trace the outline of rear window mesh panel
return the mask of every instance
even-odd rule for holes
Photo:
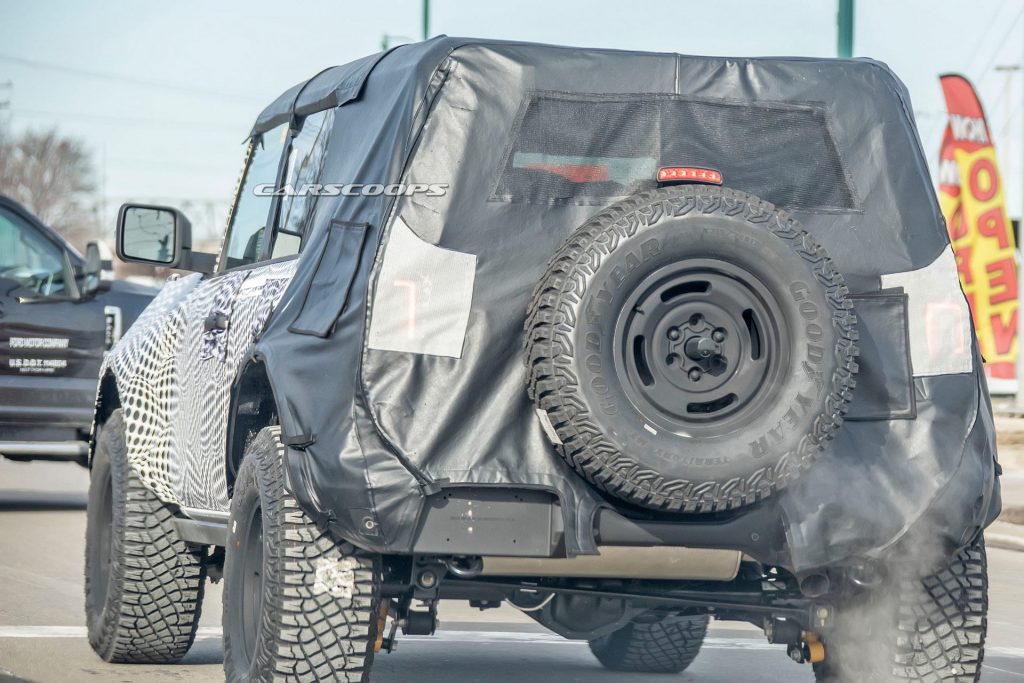
[[[857,211],[859,204],[828,127],[825,109],[820,104],[743,103],[654,95],[602,96],[570,96],[540,93],[528,99],[519,116],[513,141],[503,160],[503,170],[490,199],[500,201],[551,204],[563,203],[592,204],[656,187],[655,174],[661,166],[691,166],[712,168],[721,172],[726,186],[751,193],[784,208],[817,211]]]

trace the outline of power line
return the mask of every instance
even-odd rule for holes
[[[225,208],[229,206],[232,200],[231,196],[210,198],[185,196],[177,196],[157,194],[135,193],[136,194],[118,195],[108,195],[107,199],[122,201],[140,201],[144,200],[156,202],[164,202],[186,204],[208,204],[217,207]]]
[[[124,157],[116,155],[107,157],[111,166],[124,166],[146,168],[152,170],[170,169],[189,170],[193,172],[207,172],[222,175],[229,171],[237,176],[237,164],[233,164],[230,168],[198,163],[178,162],[172,162],[162,159],[157,161],[152,158],[147,159],[143,158]]]
[[[1007,118],[999,132],[996,138],[1001,138],[1007,131],[1012,121],[1013,121],[1024,105],[1024,101],[1019,101],[1013,110],[1008,114]]]
[[[985,29],[980,35],[978,40],[969,52],[972,56],[966,73],[974,73],[973,67],[978,57],[982,54],[980,48],[985,44],[989,34],[996,25],[1001,17],[1003,6],[999,4],[992,13],[991,19]]]
[[[87,78],[126,83],[140,86],[171,90],[207,97],[213,97],[251,103],[260,101],[259,98],[180,84],[156,81],[118,74],[95,71],[0,54],[0,61],[22,65],[27,67],[61,72]]]
[[[50,117],[57,117],[61,119],[75,119],[106,124],[129,125],[149,126],[161,128],[170,127],[197,129],[215,129],[219,131],[225,131],[230,130],[244,136],[248,131],[248,126],[221,124],[204,121],[188,121],[124,117],[112,115],[88,114],[83,113],[65,112],[20,108],[12,108],[11,111],[15,114],[23,116]]]
[[[1018,22],[1024,14],[1024,6],[1008,25],[1007,30],[1000,40],[996,43],[996,47],[989,61],[981,71],[981,80],[983,81],[988,74],[990,69],[998,58],[1002,48],[1006,42]]]

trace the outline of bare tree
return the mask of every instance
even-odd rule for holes
[[[91,155],[79,140],[60,135],[55,128],[43,132],[26,131],[15,137],[0,137],[0,191],[23,204],[45,222],[58,230],[73,243],[80,247],[88,240],[99,236],[99,222],[96,212],[95,188]]]

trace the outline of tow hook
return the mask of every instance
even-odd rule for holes
[[[818,663],[824,661],[826,657],[825,648],[818,634],[809,632],[803,632],[801,643],[794,643],[789,646],[788,654],[792,660],[798,663]]]

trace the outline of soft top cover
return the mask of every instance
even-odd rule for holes
[[[946,267],[949,244],[913,123],[908,93],[887,67],[875,61],[793,58],[743,59],[571,48],[441,37],[326,70],[283,94],[256,119],[254,135],[323,108],[336,108],[331,140],[321,179],[324,183],[444,185],[445,192],[320,197],[294,278],[256,347],[274,385],[289,450],[291,484],[305,507],[363,546],[389,551],[410,550],[427,495],[454,485],[487,485],[541,489],[557,494],[565,519],[567,552],[594,553],[592,515],[607,502],[564,464],[552,448],[525,392],[521,329],[533,289],[551,256],[577,226],[623,195],[651,186],[657,165],[705,165],[722,172],[726,186],[756,194],[791,211],[831,255],[857,298],[865,353],[854,415],[802,483],[776,497],[785,514],[796,568],[818,566],[896,541],[940,496],[992,498],[991,413],[966,321],[967,345],[953,363],[932,367],[915,335],[915,274]],[[952,306],[966,307],[953,279]]]

